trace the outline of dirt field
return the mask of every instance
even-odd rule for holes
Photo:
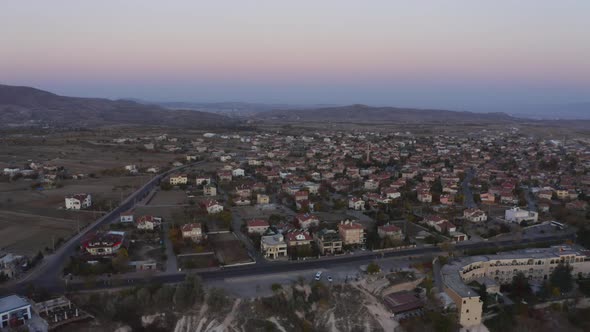
[[[60,238],[67,238],[77,231],[78,224],[82,227],[101,216],[101,212],[89,211],[69,211],[64,209],[64,197],[71,194],[84,192],[92,194],[93,203],[103,202],[107,205],[116,206],[121,199],[126,197],[139,184],[140,177],[105,177],[96,179],[68,180],[63,182],[63,188],[50,189],[41,191],[30,189],[30,181],[21,180],[14,182],[0,184],[0,247],[10,252],[27,255],[33,255],[47,247],[51,249],[54,239],[56,243]],[[116,185],[126,189],[114,189]]]
[[[149,204],[150,206],[169,205],[174,205],[187,204],[188,202],[187,196],[185,192],[181,190],[175,190],[165,191],[159,190],[155,195]]]
[[[214,254],[210,254],[208,255],[201,255],[181,256],[177,257],[178,266],[184,270],[187,269],[193,269],[213,267],[219,266],[216,260]]]
[[[231,233],[224,233],[220,234],[209,234],[209,242],[213,247],[218,260],[223,264],[228,265],[253,262],[252,260],[241,242]]]
[[[32,256],[47,247],[51,248],[53,239],[57,242],[59,238],[66,238],[72,235],[77,229],[77,221],[70,219],[43,217],[38,215],[9,211],[0,211],[0,248],[4,248],[6,251],[24,255]]]

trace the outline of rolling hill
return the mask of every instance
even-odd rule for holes
[[[113,100],[98,98],[84,98],[60,96],[49,92],[29,87],[0,85],[0,126],[47,125],[62,127],[91,127],[111,125],[150,125],[180,127],[206,128],[232,126],[236,121],[225,116],[216,114],[191,110],[171,110],[155,105],[147,105],[127,100]]]
[[[504,113],[480,113],[440,110],[413,109],[389,107],[372,107],[358,104],[348,106],[313,109],[289,110],[275,110],[258,113],[252,117],[257,120],[269,121],[302,122],[321,122],[368,123],[378,123],[382,122],[397,123],[453,123],[457,124],[466,123],[505,123],[517,121],[519,120]]]

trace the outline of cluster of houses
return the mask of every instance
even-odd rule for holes
[[[287,257],[289,250],[301,247],[316,247],[319,255],[333,255],[343,253],[345,248],[365,246],[367,232],[364,226],[356,221],[344,220],[337,224],[336,229],[318,228],[320,221],[318,217],[312,214],[306,213],[297,215],[293,223],[282,223],[271,226],[266,220],[260,219],[247,220],[246,225],[248,234],[260,236],[260,249],[265,258],[272,259]],[[378,233],[381,238],[390,237],[397,240],[402,240],[405,236],[400,228],[392,224],[387,224],[378,227]]]

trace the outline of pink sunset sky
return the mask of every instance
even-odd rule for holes
[[[351,1],[343,0],[289,1],[153,1],[149,0],[99,1],[54,0],[50,1],[8,1],[0,5],[0,83],[33,86],[62,94],[116,98],[132,97],[150,100],[279,102],[290,103],[359,103],[400,106],[465,108],[498,103],[576,102],[590,100],[590,1],[501,0],[491,1]]]

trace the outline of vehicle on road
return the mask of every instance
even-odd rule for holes
[[[317,281],[321,280],[322,272],[320,271],[319,270],[316,274],[314,279]]]
[[[327,278],[328,282],[332,282],[333,280],[331,276],[328,276]]]
[[[566,227],[566,225],[562,223],[555,221],[551,221],[550,225],[555,227],[561,230],[565,229]]]

